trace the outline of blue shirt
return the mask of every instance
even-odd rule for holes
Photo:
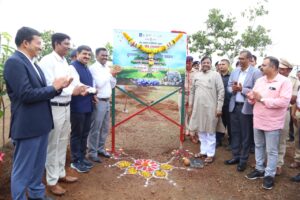
[[[84,96],[72,96],[70,107],[71,108],[71,112],[83,113],[87,113],[92,112],[93,107],[93,103],[92,100],[93,96],[91,93],[90,95]],[[91,74],[87,66],[76,60],[77,61],[72,62],[71,64],[76,70],[80,78],[80,82],[88,86],[93,87],[93,79]]]

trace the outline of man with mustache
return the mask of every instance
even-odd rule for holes
[[[45,187],[42,181],[46,158],[49,133],[53,126],[53,120],[50,103],[50,99],[60,94],[63,88],[67,88],[72,80],[65,76],[53,80],[52,84],[47,86],[46,80],[44,74],[37,64],[34,63],[34,59],[41,53],[42,41],[40,33],[34,29],[27,27],[21,27],[16,34],[15,42],[18,50],[6,61],[4,68],[4,78],[6,82],[7,92],[11,102],[11,113],[10,136],[15,147],[13,164],[11,176],[11,187],[12,199],[27,200],[26,191],[28,194],[28,199],[34,199],[49,200],[53,198],[45,196]]]

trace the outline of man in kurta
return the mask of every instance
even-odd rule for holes
[[[222,109],[224,98],[224,88],[221,76],[219,73],[211,70],[211,65],[212,61],[210,57],[205,56],[201,60],[201,71],[194,76],[192,81],[192,85],[190,97],[190,105],[192,109],[192,113],[189,125],[190,130],[193,131],[198,132],[200,143],[201,141],[200,149],[200,153],[195,154],[195,157],[205,158],[205,163],[212,163],[214,159],[215,154],[216,142],[216,126],[218,119],[222,114]]]

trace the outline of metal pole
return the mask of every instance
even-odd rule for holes
[[[111,152],[114,153],[115,153],[115,88],[113,88],[112,91],[112,145]]]
[[[181,120],[180,135],[180,149],[184,148],[183,147],[184,135],[184,119],[185,115],[184,117],[185,109],[185,88],[184,86],[185,80],[184,80],[181,91],[182,91],[181,104],[181,118],[180,122]]]

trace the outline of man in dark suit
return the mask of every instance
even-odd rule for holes
[[[18,50],[6,61],[4,68],[4,78],[6,82],[7,90],[11,103],[11,113],[10,136],[15,146],[11,179],[11,185],[12,199],[26,200],[26,190],[28,194],[28,199],[51,199],[45,195],[45,187],[42,182],[42,180],[45,164],[48,140],[48,135],[53,126],[53,122],[50,103],[50,99],[59,94],[63,88],[67,87],[72,80],[67,77],[62,77],[54,80],[52,86],[47,86],[44,75],[40,68],[34,63],[34,59],[41,51],[41,46],[42,40],[38,31],[28,27],[22,27],[17,33],[15,40],[16,45]]]

